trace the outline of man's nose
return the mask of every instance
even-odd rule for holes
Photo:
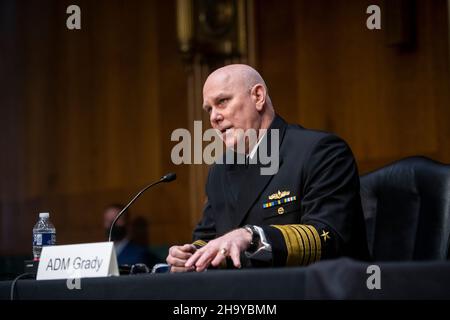
[[[223,120],[223,117],[220,112],[216,112],[218,111],[214,109],[216,108],[213,108],[210,115],[210,121],[213,125],[213,123],[218,124]]]

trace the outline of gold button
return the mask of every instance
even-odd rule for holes
[[[280,215],[284,213],[284,208],[283,207],[279,207],[278,210],[278,214]]]

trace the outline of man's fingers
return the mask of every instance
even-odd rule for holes
[[[186,244],[182,246],[181,245],[181,250],[185,252],[188,252],[193,253],[197,250],[195,246],[191,244]]]
[[[176,253],[171,256],[175,257],[179,259],[182,259],[186,261],[187,260],[193,255],[193,253],[181,251],[175,251],[175,252]]]
[[[195,246],[188,244],[181,246],[172,246],[169,250],[169,255],[180,259],[184,259],[187,260],[192,254],[196,250]]]
[[[194,271],[194,268],[177,267],[173,266],[170,268],[170,272],[172,273],[183,272],[190,272]]]
[[[230,250],[230,256],[232,260],[235,267],[237,268],[241,268],[240,257],[240,252],[237,246],[232,246]]]
[[[201,272],[205,270],[210,264],[210,263],[213,258],[213,256],[209,255],[208,257],[204,259],[201,263],[197,262],[195,266],[196,266],[196,270],[197,272]]]
[[[194,265],[202,254],[203,251],[202,250],[198,250],[186,261],[185,266],[186,267],[190,268],[191,267]]]
[[[167,263],[172,266],[183,267],[185,267],[186,260],[184,259],[180,259],[173,256],[168,256],[166,260]]]
[[[183,257],[186,257],[186,252],[194,252],[187,260],[183,266],[187,268],[195,268],[199,272],[204,270],[211,265],[215,267],[219,266],[228,256],[232,259],[233,265],[237,268],[241,268],[240,254],[242,243],[246,239],[242,239],[242,231],[236,230],[226,235],[211,241],[205,246],[197,250],[192,244],[187,244],[173,250],[173,255],[181,254],[177,251],[179,250],[183,252]]]
[[[226,256],[219,251],[213,260],[212,259],[211,265],[215,267],[219,266],[220,265],[222,261],[226,259]]]
[[[214,249],[210,249],[208,250],[203,252],[203,253],[200,258],[196,261],[195,265],[197,268],[197,272],[198,271],[199,267],[201,270],[199,271],[201,271],[207,267],[208,267],[210,262],[213,258],[215,255],[216,251]]]

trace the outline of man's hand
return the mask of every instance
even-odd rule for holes
[[[184,266],[188,269],[193,268],[198,272],[205,270],[210,265],[216,267],[229,256],[230,256],[236,269],[241,267],[240,258],[240,253],[247,249],[251,242],[251,235],[246,229],[241,228],[232,231],[216,239],[209,241],[207,245],[196,251],[187,261]]]
[[[196,247],[191,244],[186,244],[182,246],[174,246],[170,247],[168,257],[167,255],[166,262],[171,266],[170,271],[173,272],[185,272],[194,271],[194,268],[184,267],[187,261],[192,255],[196,251]]]

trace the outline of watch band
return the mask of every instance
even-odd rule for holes
[[[255,252],[259,247],[261,243],[261,241],[260,236],[258,231],[255,227],[254,225],[245,225],[243,228],[247,230],[251,235],[252,239],[250,244],[246,251],[252,253],[250,252]]]
[[[254,225],[245,225],[244,228],[252,234],[252,242],[253,246],[249,246],[249,247],[245,252],[245,256],[251,260],[256,265],[262,266],[271,265],[273,257],[272,252],[272,247],[265,235],[264,231],[261,227]],[[256,244],[256,246],[253,245]]]

